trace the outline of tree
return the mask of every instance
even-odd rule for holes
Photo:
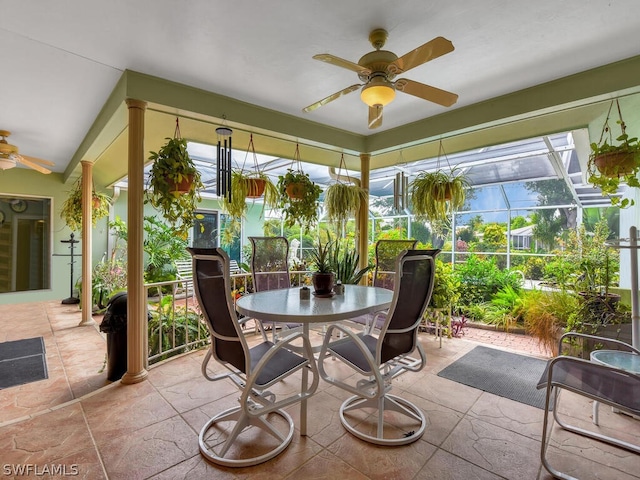
[[[496,223],[490,223],[485,226],[483,232],[483,243],[488,250],[496,251],[501,248],[506,248],[506,229],[503,225]]]

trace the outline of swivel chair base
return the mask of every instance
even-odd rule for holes
[[[414,442],[421,438],[425,430],[426,424],[426,420],[424,415],[420,409],[412,403],[395,395],[387,394],[381,398],[375,398],[369,399],[358,396],[352,396],[343,403],[340,409],[340,420],[344,427],[348,432],[364,441],[378,445],[393,446],[397,446],[409,444]],[[415,422],[416,428],[405,433],[400,438],[384,438],[384,423],[385,412],[397,412],[407,417],[411,420]],[[345,417],[344,413],[353,410],[365,409],[366,408],[371,408],[375,410],[377,430],[375,436],[362,432],[362,428],[367,422],[360,423],[357,428]]]
[[[288,425],[288,431],[285,436],[269,421],[261,416],[252,417],[243,412],[239,406],[224,411],[210,419],[204,426],[199,435],[199,448],[202,455],[208,460],[216,464],[229,467],[244,467],[257,465],[275,457],[284,451],[292,441],[294,430],[294,423],[289,414],[282,410],[274,410],[271,414],[280,416]],[[279,443],[271,450],[260,455],[246,458],[236,458],[233,451],[241,434],[252,427],[256,427],[268,433],[277,439]],[[231,430],[226,439],[222,438],[227,428],[217,425],[223,422],[236,422],[231,424]]]

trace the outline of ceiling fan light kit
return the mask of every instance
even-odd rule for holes
[[[361,93],[361,98],[364,103],[371,107],[377,106],[378,105],[385,106],[394,100],[396,94],[394,88],[387,83],[384,79],[379,77],[380,78],[374,79],[362,88]]]
[[[458,99],[456,94],[404,78],[393,81],[397,75],[455,50],[452,42],[442,37],[437,37],[417,48],[400,57],[390,51],[382,50],[388,36],[387,30],[381,29],[374,29],[369,36],[369,40],[375,50],[362,56],[357,63],[346,60],[327,53],[315,55],[314,59],[356,72],[360,81],[365,83],[352,85],[304,108],[303,112],[310,112],[353,91],[361,89],[361,99],[369,108],[368,125],[370,129],[379,128],[382,124],[382,108],[394,100],[396,90],[447,107],[453,105]]]

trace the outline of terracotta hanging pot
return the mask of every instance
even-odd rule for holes
[[[166,177],[167,182],[169,186],[169,191],[175,194],[184,194],[190,191],[194,179],[193,175],[188,175],[183,177],[182,181],[176,183],[173,179]]]
[[[305,185],[301,183],[294,182],[287,185],[286,192],[290,199],[299,200],[303,198],[306,191]]]
[[[247,185],[247,198],[257,198],[261,197],[264,193],[266,181],[260,178],[252,178],[246,179]]]
[[[602,154],[594,158],[594,162],[600,174],[609,178],[621,177],[634,171],[636,164],[635,153],[622,151]]]

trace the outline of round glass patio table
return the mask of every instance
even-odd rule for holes
[[[391,306],[393,291],[378,287],[351,285],[345,285],[344,294],[330,297],[317,297],[311,294],[309,299],[303,301],[300,297],[300,287],[272,290],[249,294],[237,299],[236,308],[243,315],[265,321],[273,321],[287,323],[301,323],[303,327],[303,334],[309,339],[309,327],[311,323],[331,323],[385,310]],[[302,399],[300,406],[300,435],[306,435],[307,427],[307,399]],[[302,390],[306,389],[308,378],[308,369],[302,369]]]
[[[631,373],[640,373],[640,356],[632,352],[613,350],[596,350],[591,352],[590,357],[591,361],[612,367],[621,369]],[[593,423],[597,426],[599,423],[598,411],[600,402],[594,401],[593,406]],[[612,407],[612,411],[618,413],[618,409]]]
[[[264,291],[243,296],[236,301],[236,308],[241,314],[264,321],[271,321],[291,323],[301,323],[307,326],[311,323],[330,323],[384,310],[390,307],[394,292],[385,288],[354,285],[345,285],[345,294],[328,297],[317,297],[311,294],[309,300],[300,300],[300,287]]]
[[[625,351],[607,350],[598,350],[591,352],[590,357],[592,361],[624,370],[633,373],[640,373],[640,355]]]

